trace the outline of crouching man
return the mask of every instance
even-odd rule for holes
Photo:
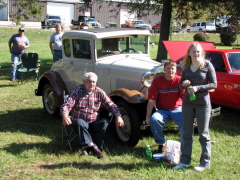
[[[165,140],[163,132],[164,125],[169,121],[172,120],[179,126],[180,138],[180,142],[183,134],[182,115],[182,101],[184,90],[180,90],[179,85],[180,80],[180,76],[176,75],[177,66],[176,62],[168,59],[164,65],[164,70],[165,74],[154,79],[150,88],[148,97],[148,101],[146,117],[146,123],[150,125],[151,130],[154,136],[155,141],[158,145],[158,153],[162,153],[162,149],[165,143]],[[152,116],[152,111],[155,105],[157,109]]]
[[[61,113],[64,126],[65,125],[70,125],[77,134],[82,152],[83,155],[87,155],[91,150],[98,158],[102,158],[105,156],[101,151],[103,148],[105,133],[109,123],[108,119],[104,118],[100,119],[99,114],[101,108],[104,108],[109,111],[115,115],[115,119],[116,127],[123,127],[124,125],[119,108],[112,101],[102,89],[96,86],[98,76],[92,72],[84,73],[83,84],[73,90],[68,97],[65,102],[61,107]],[[71,114],[71,118],[69,117],[69,113]]]

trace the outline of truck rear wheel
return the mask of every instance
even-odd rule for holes
[[[123,100],[120,100],[116,102],[116,104],[119,108],[121,112],[123,121],[124,121],[124,127],[120,128],[116,128],[116,133],[119,140],[124,143],[130,146],[136,146],[140,138],[140,123],[137,111],[136,110],[132,105],[128,103]]]

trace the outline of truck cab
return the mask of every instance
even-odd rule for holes
[[[44,16],[44,21],[41,21],[41,25],[42,29],[48,28],[46,29],[54,28],[56,24],[62,24],[61,17],[62,16],[56,15],[50,15],[48,14]]]

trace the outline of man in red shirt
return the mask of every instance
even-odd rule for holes
[[[163,127],[167,121],[172,120],[179,126],[180,138],[180,142],[182,137],[183,132],[182,121],[182,101],[184,90],[180,90],[179,88],[180,76],[176,75],[177,66],[176,62],[168,59],[164,65],[164,70],[165,74],[154,79],[150,88],[148,97],[148,101],[146,117],[146,123],[150,125],[153,134],[155,139],[155,142],[159,145],[158,149],[158,153],[162,153],[162,148],[165,142],[163,131]],[[157,110],[152,114],[153,107]]]
[[[64,125],[71,125],[73,129],[77,134],[82,151],[82,155],[88,155],[88,152],[91,151],[99,158],[103,158],[104,156],[101,150],[103,148],[104,136],[109,123],[108,119],[99,117],[99,113],[102,107],[103,108],[111,112],[115,117],[115,121],[116,127],[124,127],[124,122],[122,118],[119,108],[112,101],[102,89],[96,86],[97,80],[97,75],[92,72],[84,73],[83,84],[73,90],[68,97],[65,102],[61,107],[61,113]],[[69,113],[71,114],[71,118],[69,117]]]

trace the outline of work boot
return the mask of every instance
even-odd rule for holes
[[[104,157],[104,154],[101,152],[96,144],[94,144],[94,146],[89,147],[91,150],[97,157],[99,159]]]

